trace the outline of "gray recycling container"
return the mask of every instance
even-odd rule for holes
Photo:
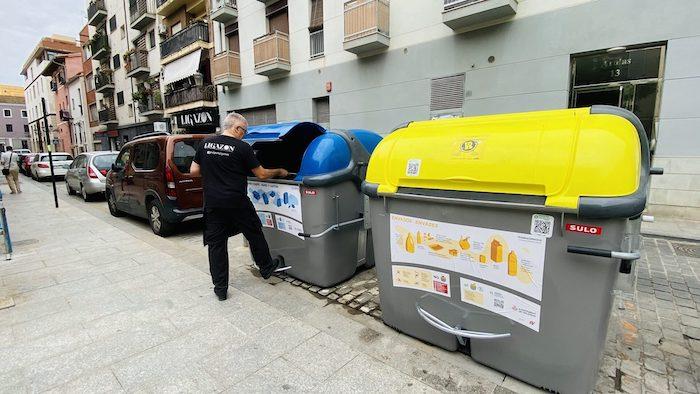
[[[250,127],[244,140],[250,143],[262,165],[267,168],[284,168],[292,173],[288,179],[273,179],[262,181],[252,177],[248,180],[248,194],[263,225],[263,230],[273,256],[281,256],[291,268],[286,273],[305,282],[321,287],[329,287],[344,281],[353,276],[359,266],[373,266],[370,229],[365,222],[365,211],[366,199],[361,189],[371,152],[381,139],[378,134],[364,130],[326,130],[317,124],[306,122],[294,122]]]
[[[476,361],[541,388],[564,393],[588,393],[594,387],[609,320],[616,276],[633,271],[633,261],[639,258],[639,216],[645,207],[650,173],[649,147],[643,127],[633,113],[614,107],[598,106],[588,108],[417,122],[403,126],[385,138],[374,151],[363,188],[369,197],[376,265],[384,323],[404,333],[449,350],[463,350]]]

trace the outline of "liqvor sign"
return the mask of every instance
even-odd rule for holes
[[[182,113],[177,115],[177,121],[178,127],[183,128],[188,127],[211,126],[215,126],[218,122],[218,111],[210,109],[201,109],[203,110],[192,111],[194,112]]]

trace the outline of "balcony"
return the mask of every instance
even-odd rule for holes
[[[132,52],[127,54],[125,65],[126,75],[127,78],[136,78],[148,76],[150,74],[150,70],[148,64],[148,51],[143,49],[137,49]]]
[[[212,0],[211,17],[212,20],[218,22],[226,24],[234,21],[238,17],[238,13],[236,0]]]
[[[98,26],[107,16],[106,6],[105,5],[104,0],[94,0],[89,3],[87,14],[88,14],[88,24],[91,26]]]
[[[280,31],[276,31],[255,39],[253,43],[254,47],[255,74],[264,75],[270,77],[276,76],[288,73],[291,69],[290,58],[289,35]]]
[[[203,22],[196,22],[162,42],[160,47],[161,51],[161,61],[164,65],[184,55],[199,49],[206,49],[210,48],[208,25]]]
[[[98,115],[99,117],[99,124],[107,126],[119,124],[118,123],[116,115],[116,111],[114,107],[111,107],[100,110]]]
[[[211,0],[156,0],[157,14],[163,16],[168,16],[176,12],[183,7],[186,7],[187,14],[196,15],[202,14],[206,7],[206,2]]]
[[[100,61],[106,59],[110,56],[110,48],[107,36],[103,34],[94,34],[91,44],[91,51],[93,55],[93,59]]]
[[[318,57],[322,57],[324,54],[324,33],[323,29],[321,29],[310,33],[310,57],[313,59]]]
[[[95,88],[96,92],[104,94],[114,90],[113,74],[111,70],[103,70],[96,73],[94,79],[95,77]]]
[[[141,116],[149,117],[154,116],[162,116],[164,111],[163,110],[163,106],[162,99],[160,95],[160,91],[157,91],[152,94],[146,95],[143,99],[138,102],[138,106],[139,112]]]
[[[211,72],[214,84],[229,87],[237,87],[241,85],[242,81],[241,77],[240,60],[239,53],[229,50],[215,55],[212,61],[211,68]]]
[[[444,0],[443,23],[452,29],[458,31],[464,31],[473,30],[507,20],[517,13],[518,0]]]
[[[210,107],[216,107],[217,93],[216,86],[212,85],[198,86],[198,85],[193,86],[169,92],[165,94],[165,108],[174,113],[173,108],[187,106],[186,108],[177,108],[178,111],[207,106]]]
[[[142,30],[156,21],[155,12],[154,14],[155,5],[154,0],[130,0],[130,28],[137,30]]]
[[[344,40],[343,44],[344,50],[354,53],[358,55],[371,53],[388,48],[390,39],[389,30],[390,23],[389,0],[353,0],[344,3]]]
[[[68,121],[72,120],[72,118],[69,111],[67,110],[59,110],[59,117],[61,121]]]

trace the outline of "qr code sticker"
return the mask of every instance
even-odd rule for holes
[[[406,169],[406,175],[409,176],[415,177],[419,176],[421,164],[421,160],[417,159],[412,159],[408,161]]]
[[[494,299],[493,301],[494,305],[492,305],[496,308],[503,309],[504,307],[504,301],[501,299]]]
[[[532,216],[531,229],[531,234],[536,235],[543,236],[549,238],[552,236],[553,230],[554,221],[554,217],[547,215],[536,214]]]

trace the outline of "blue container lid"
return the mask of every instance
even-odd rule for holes
[[[345,139],[340,135],[333,133],[327,133],[314,139],[307,148],[302,159],[301,167],[295,179],[300,182],[304,176],[309,176],[330,173],[345,168],[349,165],[351,158],[351,151]]]
[[[299,134],[308,134],[319,135],[325,133],[325,129],[320,125],[310,122],[287,122],[281,123],[264,125],[250,126],[246,135],[243,140],[251,144],[260,141],[272,141],[290,138],[295,138],[294,135]]]
[[[372,131],[361,129],[350,129],[350,130],[365,148],[370,155],[372,154],[377,145],[381,142],[382,138],[380,135]]]

